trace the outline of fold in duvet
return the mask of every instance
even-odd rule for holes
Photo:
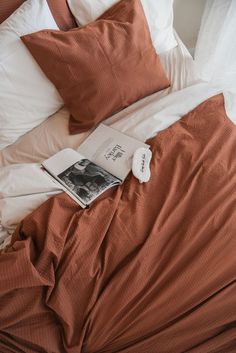
[[[141,185],[131,174],[121,187],[108,191],[88,209],[83,210],[64,193],[51,198],[21,222],[14,233],[12,243],[0,254],[0,353],[12,352],[95,353],[172,353],[189,352],[193,353],[234,352],[236,345],[236,262],[235,258],[236,246],[236,162],[235,158],[236,142],[236,129],[225,113],[223,94],[209,99],[173,125],[160,133],[150,141],[153,153],[151,182]]]

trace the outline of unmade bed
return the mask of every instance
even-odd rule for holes
[[[225,353],[236,352],[236,305],[235,286],[236,268],[235,259],[236,175],[235,150],[236,138],[235,121],[236,99],[228,92],[222,92],[221,87],[201,81],[195,69],[193,59],[175,32],[174,43],[170,36],[170,47],[160,54],[160,59],[171,86],[142,98],[102,122],[135,138],[149,143],[153,154],[151,164],[151,180],[143,185],[130,173],[123,184],[106,192],[88,208],[83,210],[41,171],[40,162],[66,147],[77,149],[93,129],[71,135],[68,130],[71,115],[68,107],[61,107],[61,101],[55,98],[59,108],[51,116],[27,131],[0,151],[0,349],[1,353],[16,352],[90,353],[94,352],[129,353]],[[68,28],[75,27],[75,20],[69,11],[63,19]],[[76,13],[75,1],[71,0],[69,4],[78,25],[78,19]]]

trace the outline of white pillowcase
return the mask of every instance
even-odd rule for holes
[[[158,54],[162,53],[171,49],[177,46],[173,31],[173,0],[141,0],[146,17],[148,22],[153,44]],[[82,26],[87,24],[93,21],[103,14],[106,10],[119,1],[115,0],[67,0],[69,6],[72,13],[76,19],[77,24]]]
[[[0,26],[0,150],[13,142],[19,137],[39,124],[60,108],[63,104],[62,100],[53,84],[47,78],[21,41],[20,36],[44,29],[58,29],[54,19],[50,11],[46,0],[28,0],[5,21]]]

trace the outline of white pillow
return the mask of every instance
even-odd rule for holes
[[[148,22],[153,44],[158,54],[162,53],[171,49],[177,46],[173,31],[173,0],[141,0],[146,17]],[[103,14],[107,9],[119,1],[115,0],[67,0],[69,6],[72,13],[76,19],[77,24],[83,26],[93,21]]]
[[[46,0],[28,0],[5,21],[0,26],[0,150],[13,142],[19,137],[39,124],[60,108],[63,104],[62,100],[53,84],[47,78],[24,45],[20,40],[20,36],[44,29],[58,29],[53,17],[50,11]]]

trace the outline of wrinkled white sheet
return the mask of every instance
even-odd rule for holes
[[[53,182],[50,178],[42,172],[40,164],[15,164],[0,169],[0,249],[7,245],[13,232],[20,221],[31,212],[50,197],[57,194],[61,191],[58,185]]]
[[[160,100],[156,100],[154,95],[131,106],[127,109],[117,114],[113,117],[107,120],[106,123],[116,129],[143,141],[153,136],[163,129],[167,128],[202,102],[212,96],[222,91],[217,87],[211,86],[206,83],[200,83],[168,95]],[[3,248],[7,244],[2,241],[9,241],[9,236],[20,221],[34,209],[50,197],[62,191],[40,170],[40,164],[27,164],[11,165],[1,168],[0,173],[0,211],[1,228],[0,235],[0,243]],[[236,123],[236,118],[235,114],[236,108],[236,102],[227,94],[226,105],[226,110],[234,113],[231,119]]]

